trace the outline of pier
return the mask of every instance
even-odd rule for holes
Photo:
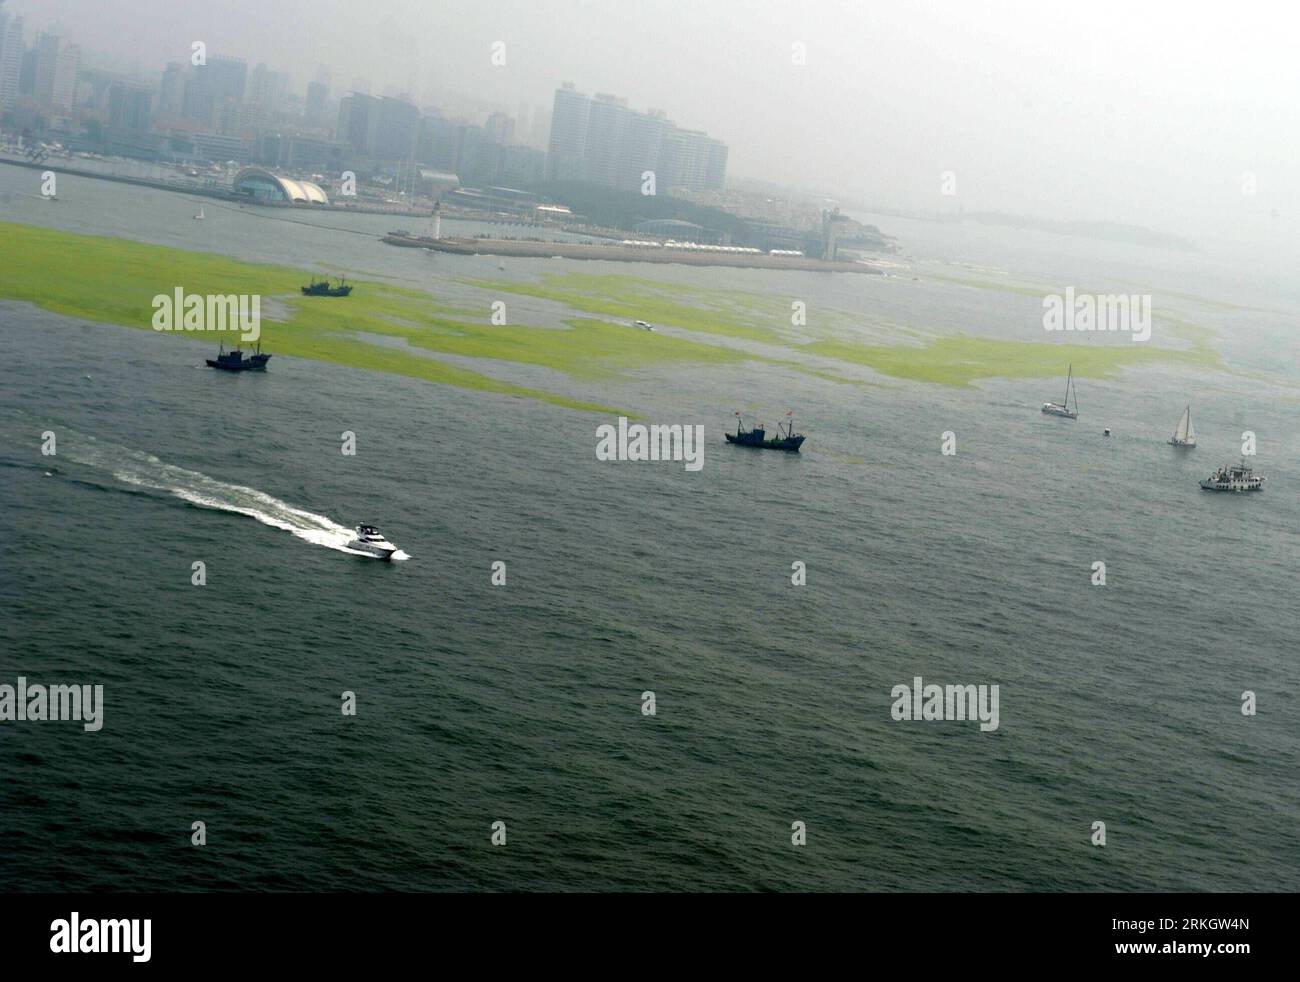
[[[507,239],[451,237],[437,238],[394,232],[382,237],[382,241],[390,245],[461,255],[479,255],[692,265],[805,271],[879,274],[881,270],[867,263],[821,260],[801,256],[775,255],[759,252],[728,252],[667,246],[625,245],[617,243],[548,242]]]

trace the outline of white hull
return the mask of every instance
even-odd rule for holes
[[[1252,469],[1246,466],[1244,462],[1240,465],[1230,465],[1219,469],[1209,478],[1200,481],[1200,487],[1204,490],[1218,492],[1229,492],[1236,493],[1262,491],[1265,478],[1255,475]]]
[[[1077,419],[1078,415],[1077,412],[1073,412],[1062,406],[1052,403],[1047,403],[1042,406],[1042,412],[1046,414],[1058,416],[1071,419]]]
[[[386,548],[380,546],[375,543],[355,539],[348,543],[347,548],[357,552],[364,553],[374,558],[385,560],[391,560],[397,549],[391,545]]]
[[[1204,490],[1219,492],[1229,492],[1236,493],[1262,491],[1263,487],[1262,479],[1249,483],[1237,482],[1215,481],[1207,479],[1200,482],[1200,487]]]

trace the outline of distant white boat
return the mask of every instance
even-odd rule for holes
[[[1076,420],[1078,416],[1077,399],[1077,391],[1075,392],[1074,409],[1069,408],[1070,397],[1072,388],[1072,363],[1068,371],[1066,392],[1062,403],[1047,402],[1042,405],[1041,412]]]
[[[204,220],[205,217],[202,205],[197,213],[193,217],[194,220]]]
[[[1196,447],[1196,438],[1195,431],[1190,418],[1190,405],[1188,405],[1178,423],[1174,435],[1168,442],[1171,446],[1191,448]]]

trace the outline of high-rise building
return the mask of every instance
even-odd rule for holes
[[[21,16],[10,17],[3,10],[3,0],[0,0],[0,106],[12,105],[16,101],[19,94],[19,84],[24,52],[24,22]]]
[[[548,179],[559,181],[584,179],[584,158],[587,140],[587,130],[591,106],[590,97],[576,91],[573,83],[564,83],[561,89],[556,90],[550,129],[548,167]]]
[[[209,56],[205,64],[196,66],[187,86],[184,102],[184,116],[210,128],[217,124],[219,114],[232,103],[238,104],[244,100],[247,80],[247,66],[245,60],[226,56]]]
[[[501,145],[507,145],[513,143],[515,130],[515,120],[511,119],[506,113],[497,111],[491,114],[488,118],[484,126],[485,131],[490,139]]]
[[[420,120],[417,138],[416,160],[420,163],[447,173],[456,173],[458,168],[459,134],[460,125],[439,116],[427,116]]]
[[[107,124],[111,130],[140,134],[147,133],[151,126],[152,95],[147,87],[117,80],[110,83],[107,90]]]
[[[369,96],[356,92],[352,92],[340,101],[339,115],[335,136],[338,141],[359,153],[365,153],[370,124],[369,120],[372,103],[376,101]]]
[[[217,133],[228,136],[233,136],[250,143],[259,132],[270,124],[270,114],[267,109],[257,102],[239,102],[228,100],[220,104],[216,111],[214,125]]]
[[[408,102],[397,98],[384,97],[377,100],[370,115],[370,124],[365,152],[376,160],[393,161],[409,161],[414,159],[419,112],[415,106]]]
[[[59,59],[60,37],[46,32],[40,32],[37,37],[35,47],[35,76],[33,97],[40,106],[52,106]]]
[[[674,127],[662,111],[652,110],[646,113],[632,112],[628,122],[627,149],[624,168],[620,177],[619,186],[629,190],[640,190],[645,180],[644,175],[648,172],[654,175],[657,186],[664,134]]]
[[[26,97],[34,99],[36,86],[37,47],[33,46],[23,51],[19,76],[19,85],[18,89],[19,97]]]
[[[658,184],[661,189],[680,188],[688,190],[702,190],[705,186],[709,157],[710,139],[703,131],[674,129],[665,134],[662,147],[660,169],[658,173]]]
[[[253,71],[249,83],[248,100],[262,106],[268,113],[275,114],[283,111],[287,102],[289,93],[289,77],[287,73],[271,70],[264,64],[258,64]]]
[[[608,94],[597,94],[590,102],[585,146],[583,157],[584,179],[590,182],[610,187],[623,183],[624,165],[628,155],[628,126],[631,113],[628,108],[627,101]]]
[[[321,81],[311,81],[307,86],[305,105],[305,117],[309,123],[318,124],[324,123],[326,118],[326,105],[328,98],[328,85]]]
[[[181,116],[184,106],[186,75],[185,66],[178,62],[169,62],[164,70],[159,88],[157,110],[160,115],[169,116]]]
[[[519,145],[509,145],[500,148],[499,165],[496,180],[512,187],[534,185],[543,181],[545,177],[546,153],[536,148]]]
[[[376,98],[353,91],[341,101],[336,139],[366,156],[383,161],[409,161],[415,158],[420,120],[419,112],[414,105],[404,100],[387,97]]]
[[[715,139],[709,139],[704,181],[704,190],[725,190],[725,179],[728,155],[728,145]]]
[[[727,145],[698,130],[680,130],[660,111],[640,112],[629,109],[626,100],[602,93],[590,98],[576,91],[571,82],[556,91],[550,131],[547,173],[549,180],[579,180],[627,190],[642,189],[646,172],[654,173],[656,190],[674,187],[692,190],[724,189],[727,158]]]

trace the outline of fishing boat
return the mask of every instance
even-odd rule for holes
[[[302,294],[309,296],[345,297],[351,293],[353,288],[345,283],[345,278],[340,278],[337,286],[333,286],[327,278],[318,281],[314,279],[309,285],[301,287]]]
[[[1077,400],[1077,390],[1074,391],[1074,410],[1069,409],[1071,393],[1074,388],[1072,384],[1072,363],[1068,370],[1066,392],[1062,403],[1047,402],[1042,405],[1041,411],[1046,414],[1072,419],[1077,419],[1078,415]]]
[[[805,439],[804,435],[794,433],[792,418],[788,419],[784,429],[778,426],[779,436],[767,438],[765,425],[759,424],[748,430],[744,429],[738,412],[737,434],[723,433],[728,443],[763,449],[768,449],[797,452]],[[786,413],[787,417],[792,417],[792,411]]]
[[[1254,475],[1252,468],[1246,465],[1244,461],[1236,465],[1226,465],[1218,469],[1211,477],[1200,482],[1200,486],[1203,490],[1219,492],[1247,492],[1262,491],[1265,478]]]
[[[264,371],[271,355],[260,353],[260,341],[253,354],[245,357],[241,349],[237,347],[226,353],[222,344],[217,359],[206,359],[206,363],[209,367],[229,371]]]
[[[1188,405],[1178,423],[1173,437],[1167,442],[1171,445],[1177,447],[1192,448],[1196,447],[1196,440],[1195,431],[1190,418],[1190,405]]]

